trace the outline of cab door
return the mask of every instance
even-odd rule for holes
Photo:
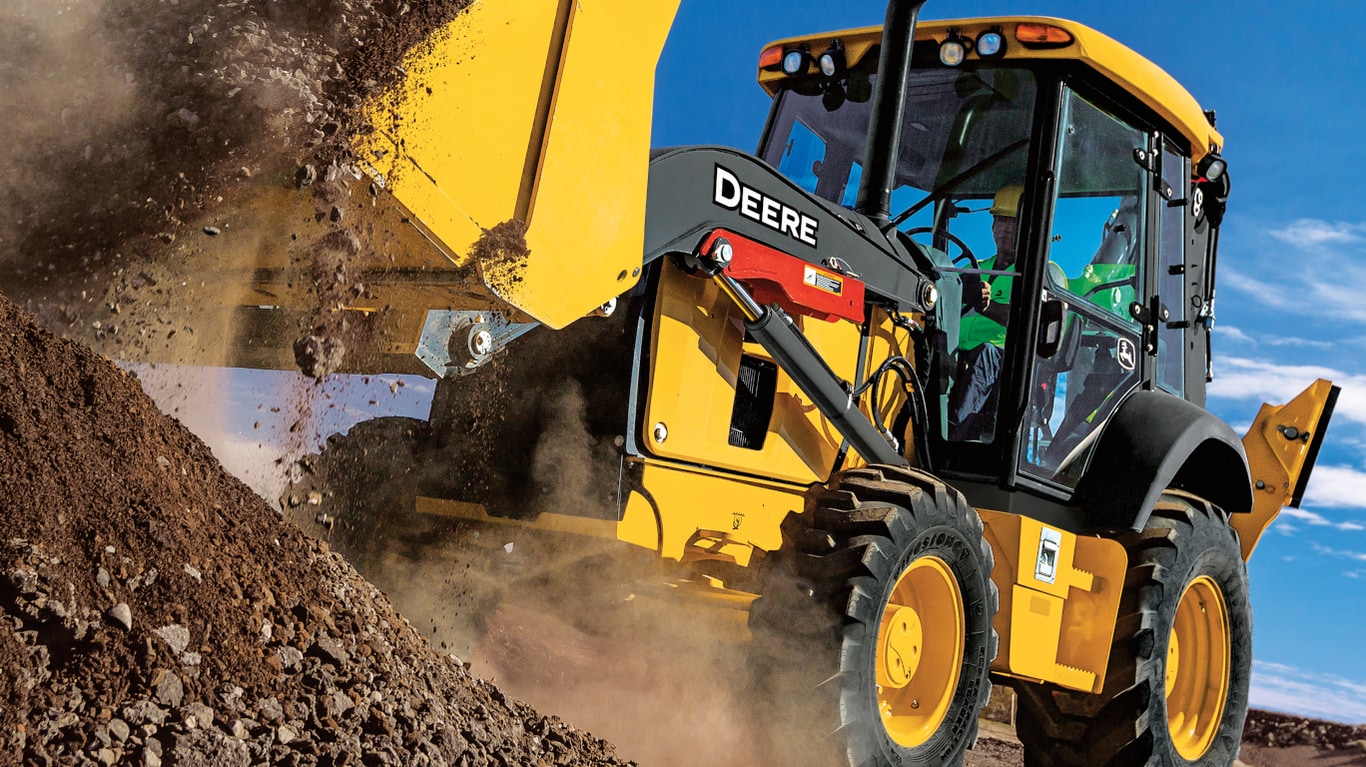
[[[1054,168],[1049,237],[1039,265],[1044,271],[1039,342],[1034,350],[1029,390],[1019,444],[1019,473],[1065,492],[1075,487],[1094,445],[1092,437],[1127,394],[1151,375],[1141,324],[1131,306],[1144,303],[1148,290],[1147,260],[1153,177],[1139,162],[1154,151],[1152,135],[1069,88],[1063,90]]]

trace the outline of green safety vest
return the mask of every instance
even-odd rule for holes
[[[959,349],[965,351],[974,349],[985,343],[989,343],[999,348],[1004,348],[1007,330],[1005,326],[974,310],[961,318],[959,333]],[[982,279],[988,282],[991,288],[991,299],[992,303],[1010,304],[1013,277],[1002,275],[981,275]],[[978,268],[989,270],[995,269],[996,256],[978,262]],[[1014,270],[1016,265],[1011,265],[1008,270]]]

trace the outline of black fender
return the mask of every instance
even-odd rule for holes
[[[1141,531],[1162,491],[1172,488],[1193,493],[1230,513],[1251,512],[1253,499],[1250,472],[1242,442],[1232,428],[1206,410],[1177,397],[1158,391],[1138,391],[1125,400],[1101,431],[1093,457],[1073,496],[1072,504],[1081,509],[1087,532]]]

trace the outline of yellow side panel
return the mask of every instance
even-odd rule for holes
[[[1023,678],[1051,682],[1075,690],[1098,692],[1103,684],[1127,567],[1127,553],[1116,541],[1094,537],[1081,537],[1045,525],[1033,519],[1000,512],[980,511],[996,560],[992,575],[1002,599],[994,624],[1002,643],[992,670]]]
[[[659,552],[662,557],[679,560],[684,558],[690,542],[696,540],[698,531],[710,531],[750,549],[775,550],[781,546],[780,523],[789,511],[802,510],[804,489],[787,487],[758,480],[746,480],[704,471],[647,462],[641,483],[649,494],[649,499],[637,492],[631,493],[624,521],[618,525],[618,538],[654,549],[657,540],[663,541]],[[738,564],[749,564],[746,556],[736,558]]]
[[[652,374],[646,410],[647,449],[657,456],[804,484],[827,479],[842,438],[781,369],[778,374],[774,407],[763,448],[756,450],[729,444],[730,426],[742,353],[768,360],[767,353],[755,344],[744,344],[743,327],[735,305],[709,280],[694,278],[667,264],[661,275],[652,353]],[[805,319],[802,331],[837,373],[850,380],[857,363],[858,329],[850,323],[830,323]],[[664,440],[654,438],[661,425]]]
[[[1323,438],[1318,432],[1326,428],[1330,401],[1336,398],[1336,387],[1327,380],[1320,379],[1284,406],[1263,405],[1243,441],[1254,486],[1252,513],[1231,515],[1231,525],[1239,532],[1243,558],[1248,560],[1265,530],[1292,499],[1310,457],[1313,440]]]
[[[497,0],[475,0],[470,9],[407,56],[403,84],[370,103],[366,113],[376,131],[356,141],[357,154],[453,265],[463,264],[482,230],[514,218],[526,222],[530,258],[509,264],[484,264],[485,283],[500,297],[551,327],[561,328],[634,285],[641,265],[655,66],[679,0]]]

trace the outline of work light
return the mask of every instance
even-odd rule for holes
[[[956,37],[951,37],[943,42],[940,47],[939,56],[940,62],[946,66],[955,67],[963,63],[966,57],[967,51],[964,39]]]
[[[1004,40],[1000,31],[993,30],[982,34],[978,38],[976,44],[977,53],[984,58],[994,57],[1004,52]]]
[[[782,69],[785,74],[790,75],[794,75],[805,72],[808,66],[808,62],[809,56],[806,51],[798,49],[792,49],[785,52],[782,61]]]
[[[836,41],[831,47],[821,54],[818,60],[819,67],[823,75],[827,77],[833,77],[845,69],[845,58],[842,46]]]

